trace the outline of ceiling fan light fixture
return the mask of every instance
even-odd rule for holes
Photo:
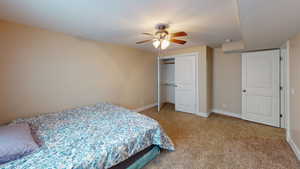
[[[153,44],[154,47],[157,48],[160,46],[160,41],[156,39],[155,39],[152,44]]]
[[[148,33],[142,33],[145,35],[151,36],[151,39],[140,41],[136,42],[136,44],[140,44],[150,42],[152,42],[152,45],[156,48],[162,49],[163,50],[169,47],[171,43],[172,43],[178,44],[183,45],[187,42],[184,40],[176,39],[176,37],[182,37],[187,36],[187,33],[182,31],[181,32],[169,33],[170,32],[166,29],[170,28],[168,24],[159,24],[155,27],[157,30],[154,34]]]
[[[163,41],[162,39],[161,46],[162,51],[163,50],[167,48],[170,44],[170,41],[166,39],[164,39]]]

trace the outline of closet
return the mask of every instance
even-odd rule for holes
[[[161,83],[161,99],[163,104],[166,103],[170,103],[175,104],[175,86],[176,88],[175,79],[175,58],[171,58],[169,59],[162,59],[161,66],[161,79],[160,77]]]
[[[175,111],[191,113],[204,117],[209,117],[212,107],[212,63],[213,59],[212,54],[213,49],[207,46],[198,46],[189,48],[169,51],[164,51],[163,56],[157,57],[157,103],[158,113],[165,103],[175,103]]]
[[[198,95],[197,88],[198,84],[197,67],[197,54],[185,54],[181,55],[164,57],[159,57],[158,60],[159,65],[158,66],[158,78],[159,76],[158,85],[158,112],[160,109],[165,103],[170,103],[175,104],[175,110],[184,112],[193,113],[198,113]]]

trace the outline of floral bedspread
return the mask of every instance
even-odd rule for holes
[[[147,147],[153,144],[159,146],[164,149],[171,150],[175,150],[172,142],[159,125],[158,122],[150,118],[127,109],[106,103],[100,103],[95,105],[66,110],[62,112],[46,114],[26,119],[18,119],[13,123],[26,122],[30,124],[34,136],[40,146],[39,150],[17,160],[0,165],[0,168],[21,169],[45,169],[60,168],[69,169],[96,168],[98,169],[109,168],[115,165]]]

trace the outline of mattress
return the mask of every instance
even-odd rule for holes
[[[173,143],[160,126],[158,122],[148,117],[121,107],[106,103],[99,103],[99,104],[77,108],[55,113],[50,113],[31,118],[23,119],[17,119],[14,123],[26,122],[31,126],[33,134],[40,147],[36,152],[14,161],[0,165],[0,168],[28,169],[43,168],[61,168],[70,169],[77,168],[102,169],[110,168],[122,162],[141,151],[152,145],[156,145],[163,149],[173,151],[174,147]]]

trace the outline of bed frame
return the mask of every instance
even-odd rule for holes
[[[144,167],[144,166],[155,158],[160,154],[160,148],[157,146],[153,145],[149,147],[132,156],[126,160],[110,168],[111,169],[140,169]]]

